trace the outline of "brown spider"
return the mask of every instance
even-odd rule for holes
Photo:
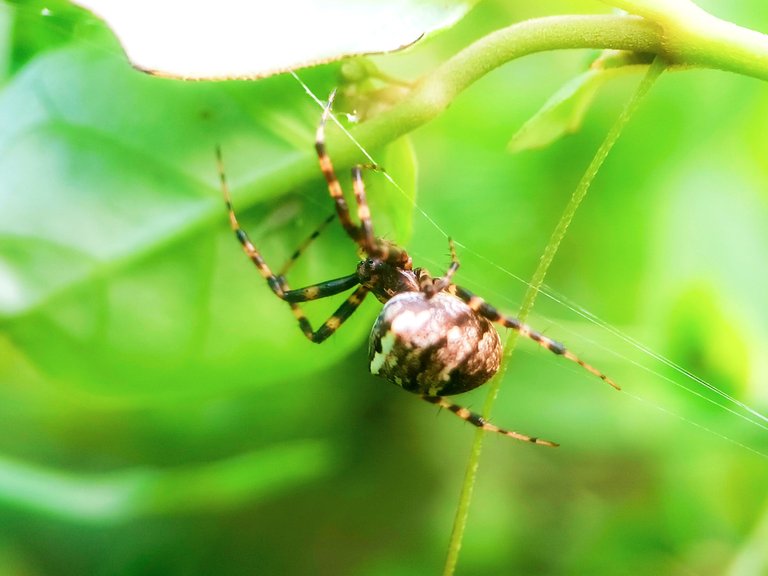
[[[502,314],[482,299],[451,281],[459,266],[454,247],[450,239],[451,263],[443,277],[433,278],[425,268],[413,268],[411,259],[404,249],[374,235],[362,177],[362,165],[353,166],[351,172],[359,225],[351,220],[349,208],[325,147],[325,127],[333,101],[332,93],[317,129],[315,148],[339,221],[348,235],[358,246],[363,257],[353,274],[292,290],[285,279],[286,272],[307,246],[334,217],[330,216],[294,253],[279,274],[274,274],[238,222],[231,201],[219,148],[217,154],[220,181],[232,229],[244,250],[276,296],[288,303],[304,335],[312,342],[321,343],[337,330],[356,310],[370,291],[384,305],[370,333],[369,352],[370,371],[420,396],[423,400],[447,409],[474,426],[523,441],[557,447],[556,443],[500,428],[488,422],[479,415],[444,398],[474,389],[489,380],[498,370],[502,354],[500,338],[492,323],[513,329],[550,351],[578,364],[615,388],[620,389],[610,378],[576,356],[563,345],[541,334],[515,318]],[[358,287],[317,330],[313,330],[299,303],[332,296],[354,287]]]

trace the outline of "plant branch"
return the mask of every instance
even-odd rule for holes
[[[352,130],[352,136],[366,149],[376,148],[412,131],[442,114],[459,94],[489,72],[513,60],[530,54],[561,49],[616,49],[660,55],[669,65],[706,67],[730,71],[768,81],[768,36],[720,20],[695,7],[682,10],[678,4],[688,5],[688,0],[676,0],[676,10],[652,9],[652,5],[665,3],[639,0],[613,0],[612,4],[641,9],[648,17],[621,15],[572,15],[538,18],[515,24],[492,33],[478,40],[420,79],[411,92],[392,108]],[[266,183],[261,178],[258,186],[241,188],[239,203],[243,206],[269,196],[275,196],[305,181],[316,171],[316,158],[309,152],[301,153],[269,175]],[[338,166],[349,165],[360,159],[360,151],[357,145],[333,130],[328,139]]]
[[[547,17],[525,21],[494,32],[475,42],[420,79],[412,90],[397,104],[385,112],[354,128],[351,133],[364,149],[375,149],[409,133],[440,115],[460,93],[489,72],[512,60],[531,54],[545,51],[574,48],[615,49],[655,53],[661,50],[661,28],[639,17],[616,15],[579,16]],[[288,162],[271,172],[265,183],[264,174],[260,175],[258,184],[245,185],[236,192],[238,204],[244,206],[278,195],[304,182],[317,172],[316,157],[309,151],[299,152]],[[360,151],[356,144],[329,126],[328,145],[333,151],[335,164],[340,167],[350,165],[360,160]]]
[[[654,53],[661,51],[661,28],[641,18],[631,16],[600,15],[596,16],[558,16],[528,20],[491,33],[465,48],[418,81],[414,89],[399,103],[391,109],[356,128],[352,133],[364,147],[374,147],[401,135],[406,134],[442,114],[459,94],[488,73],[508,62],[530,54],[553,50],[575,48],[607,48]]]
[[[603,0],[608,4],[624,9],[659,24],[664,30],[663,46],[665,59],[671,63],[716,68],[756,77],[764,80],[768,79],[768,36],[720,19],[705,11],[690,0]]]

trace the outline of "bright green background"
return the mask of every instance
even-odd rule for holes
[[[232,239],[217,187],[213,148],[220,143],[243,222],[276,268],[331,209],[319,170],[286,177],[310,155],[319,110],[291,77],[254,82],[186,83],[147,77],[131,70],[98,25],[79,18],[42,19],[26,9],[4,16],[0,138],[0,574],[436,574],[441,569],[473,430],[367,373],[365,340],[379,305],[374,301],[320,348],[305,341],[289,312],[269,292]],[[627,341],[634,339],[753,408],[768,412],[768,273],[765,264],[768,247],[768,88],[758,81],[718,72],[696,70],[664,74],[626,130],[596,180],[547,278],[548,287],[573,306],[542,297],[530,322],[607,372],[626,389],[620,395],[574,366],[521,341],[494,407],[494,423],[563,443],[557,451],[528,446],[503,438],[487,437],[458,573],[463,574],[768,574],[768,432],[732,413],[742,411]],[[543,150],[507,153],[509,139],[552,93],[583,69],[593,55],[581,51],[536,55],[510,64],[484,78],[456,100],[442,117],[415,132],[408,143],[372,153],[409,193],[416,159],[418,207],[409,233],[410,201],[376,174],[368,175],[377,232],[406,242],[415,262],[439,272],[448,263],[446,232],[461,243],[459,282],[513,313],[563,206],[640,76],[621,78],[601,90],[580,131]],[[568,12],[604,12],[599,2],[556,2],[520,10],[500,1],[482,3],[459,24],[408,52],[374,59],[385,71],[414,79],[486,32],[527,17]],[[349,273],[357,260],[354,249],[334,224],[310,250],[290,278],[294,285]],[[761,0],[703,4],[719,16],[759,30],[768,30],[768,16]],[[337,83],[338,64],[300,73],[322,98]],[[335,303],[315,303],[306,310],[319,323]],[[459,398],[464,405],[480,409],[483,389]],[[575,309],[585,309],[607,322],[607,329],[586,321]],[[281,180],[308,183],[280,189]]]

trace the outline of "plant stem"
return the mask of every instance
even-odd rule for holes
[[[354,128],[350,133],[364,149],[376,149],[412,131],[442,114],[458,94],[489,72],[510,61],[523,56],[544,51],[573,48],[608,48],[653,53],[661,51],[661,28],[639,17],[620,15],[595,15],[591,16],[562,16],[533,19],[496,31],[468,46],[419,80],[412,91],[401,101],[385,112]],[[238,205],[245,207],[298,186],[317,173],[316,158],[310,150],[297,152],[291,160],[268,175],[260,174],[253,185],[242,184],[236,192]],[[328,149],[333,149],[334,163],[339,167],[349,166],[360,159],[360,151],[356,144],[329,126],[328,135]]]
[[[525,322],[531,310],[551,264],[568,229],[595,176],[629,120],[648,91],[667,66],[662,58],[656,57],[633,95],[601,144],[566,206],[547,244],[529,285],[517,318]],[[477,429],[474,438],[466,470],[453,527],[443,575],[450,576],[454,574],[466,526],[470,504],[482,450],[482,441],[485,434],[482,429]],[[490,384],[482,412],[483,417],[487,419],[497,396],[506,368],[515,348],[519,335],[516,331],[509,336],[505,346],[504,361],[499,372]]]
[[[721,69],[768,80],[768,36],[725,22],[699,10],[695,25],[673,21],[669,15],[661,22],[636,16],[618,15],[572,15],[547,17],[528,20],[496,31],[478,40],[449,59],[417,82],[414,89],[400,102],[387,111],[355,128],[351,133],[364,149],[374,149],[394,140],[439,116],[460,93],[486,74],[510,61],[530,54],[555,50],[581,48],[626,50],[660,55],[670,64],[678,66],[697,66]],[[239,188],[237,202],[243,206],[277,195],[302,183],[316,171],[316,160],[311,153],[298,152],[292,160],[270,174],[265,183],[263,173],[256,184]],[[355,143],[333,131],[328,138],[337,166],[348,166],[359,160],[360,150]],[[644,4],[638,0],[634,4]]]
[[[664,30],[664,54],[669,63],[717,68],[768,80],[766,73],[768,66],[768,36],[720,19],[705,11],[690,0],[602,0],[608,4],[619,7],[659,24]]]

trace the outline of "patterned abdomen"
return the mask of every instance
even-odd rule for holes
[[[370,371],[389,380],[414,393],[431,396],[451,395],[467,391],[483,384],[498,370],[502,351],[498,333],[489,321],[476,315],[462,300],[445,292],[439,292],[431,298],[420,292],[406,292],[397,295],[386,302],[372,329],[369,345]]]

